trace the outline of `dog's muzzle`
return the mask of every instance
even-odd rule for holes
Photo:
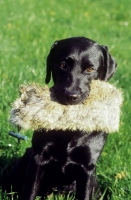
[[[70,92],[70,91],[65,90],[65,95],[64,93],[65,97],[65,103],[68,104],[72,104],[70,105],[75,104],[81,100],[81,96],[78,92],[74,91]]]
[[[59,102],[60,104],[67,105],[74,105],[84,102],[89,95],[90,91],[88,89],[85,93],[85,91],[83,92],[80,90],[72,90],[68,88],[55,87],[53,86],[50,90],[52,94],[53,98],[51,98],[55,101]]]

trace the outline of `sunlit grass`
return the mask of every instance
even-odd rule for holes
[[[131,128],[130,124],[131,120],[131,106],[130,102],[131,94],[131,88],[130,79],[131,75],[130,60],[131,44],[130,39],[131,11],[130,12],[131,2],[130,0],[121,1],[123,0],[108,1],[86,0],[74,2],[70,0],[64,1],[65,0],[59,1],[54,0],[49,1],[23,0],[1,0],[0,3],[0,78],[0,160],[0,175],[2,178],[2,173],[6,166],[15,158],[20,157],[29,145],[30,147],[32,131],[25,132],[21,132],[29,137],[29,141],[18,144],[16,139],[15,139],[7,135],[10,130],[18,131],[8,123],[9,114],[12,102],[18,97],[18,87],[25,82],[37,82],[41,84],[44,84],[46,57],[53,42],[63,38],[75,36],[86,36],[98,42],[98,43],[107,45],[111,53],[115,58],[118,64],[118,69],[116,75],[111,79],[111,83],[114,83],[118,87],[122,88],[124,96],[124,103],[122,108],[120,132],[109,136],[101,157],[98,163],[97,169],[98,179],[103,192],[103,199],[106,193],[108,200],[131,200],[131,194],[131,134],[130,136]],[[3,198],[0,194],[0,199]],[[4,199],[7,199],[6,194]],[[64,197],[58,197],[61,199]]]

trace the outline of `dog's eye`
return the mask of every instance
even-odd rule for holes
[[[60,68],[65,69],[66,67],[66,63],[64,61],[60,63]]]
[[[86,72],[92,72],[94,70],[92,66],[88,67],[85,71]]]

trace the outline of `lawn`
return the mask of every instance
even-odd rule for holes
[[[117,72],[111,80],[110,82],[123,90],[124,101],[122,109],[121,118],[120,129],[118,133],[110,134],[100,159],[97,165],[97,176],[100,185],[103,191],[103,199],[105,192],[108,200],[131,200],[131,194],[131,128],[129,124],[131,123],[131,106],[130,102],[131,94],[131,82],[130,84],[131,70],[130,58],[131,52],[131,1],[129,0],[122,1],[122,0],[107,1],[87,0],[79,1],[63,0],[59,1],[53,0],[27,0],[1,0],[0,3],[0,84],[0,177],[2,180],[3,171],[13,159],[21,156],[24,152],[26,148],[30,146],[32,131],[22,131],[22,134],[27,135],[29,139],[26,142],[22,141],[20,145],[15,138],[8,136],[8,132],[11,130],[17,130],[8,123],[9,114],[11,107],[11,103],[19,96],[18,89],[21,84],[35,81],[40,84],[44,85],[46,58],[53,42],[63,38],[75,36],[85,36],[94,40],[101,44],[107,45],[111,53],[116,59],[118,66]],[[9,199],[1,191],[0,196],[0,200]],[[61,195],[58,199],[62,199]]]

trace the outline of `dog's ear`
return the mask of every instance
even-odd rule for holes
[[[116,70],[117,64],[115,61],[115,60],[110,54],[108,50],[108,47],[103,45],[102,47],[103,49],[104,60],[105,74],[103,79],[106,81],[107,81],[112,77]]]
[[[50,57],[50,52],[48,56],[47,55],[47,59],[46,66],[47,64],[46,69],[46,75],[45,82],[47,85],[50,81],[51,77],[52,66],[51,68],[52,65]]]
[[[53,45],[52,44],[51,49],[47,57],[46,66],[47,64],[46,69],[46,74],[45,83],[48,84],[50,82],[52,69],[53,65],[52,67],[53,63],[55,54],[55,46],[57,46],[58,42],[59,41],[55,41]]]

